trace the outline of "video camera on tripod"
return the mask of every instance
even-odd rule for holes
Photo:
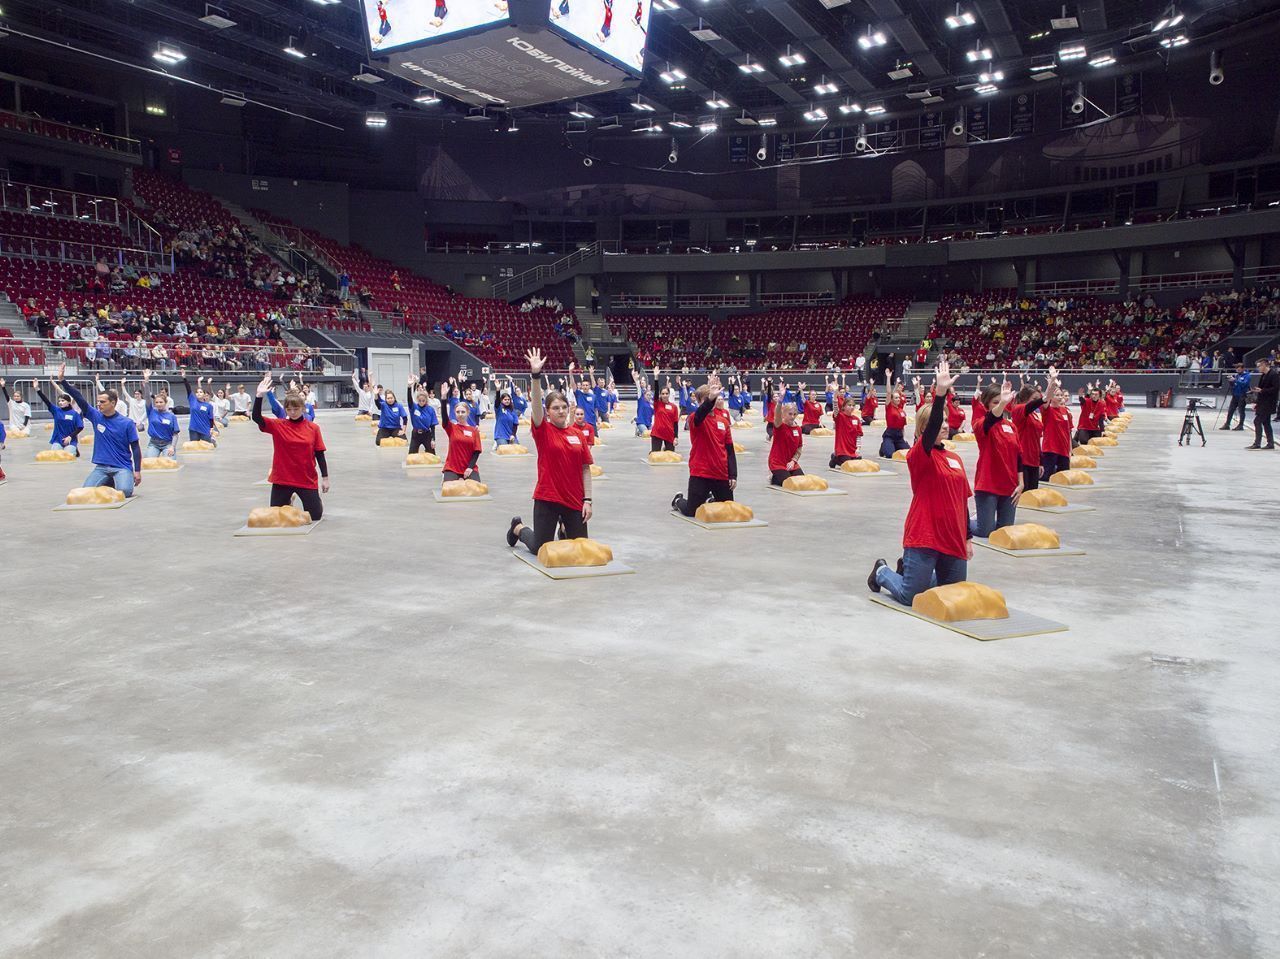
[[[1210,406],[1206,401],[1198,397],[1189,397],[1178,441],[1179,447],[1185,443],[1189,446],[1194,435],[1198,435],[1201,440],[1202,447],[1206,445],[1207,441],[1202,427],[1198,410],[1202,406]]]

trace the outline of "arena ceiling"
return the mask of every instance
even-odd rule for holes
[[[1047,68],[1062,79],[1200,50],[1205,56],[1218,40],[1267,27],[1280,11],[1280,0],[1079,0],[1065,6],[1058,0],[721,0],[654,0],[646,65],[634,89],[518,112],[516,122],[570,122],[575,105],[593,117],[579,121],[597,128],[603,119],[617,115],[621,132],[678,118],[695,125],[709,114],[788,126],[803,124],[805,114],[819,106],[836,122],[865,116],[867,107],[883,106],[887,116],[976,99],[982,73],[1004,75],[989,81],[1003,92],[1032,84],[1032,75]],[[375,110],[466,114],[463,104],[416,102],[423,90],[381,71],[368,56],[358,0],[4,0],[0,29],[10,31],[6,46],[58,42],[136,66],[157,69],[320,119]],[[177,47],[186,58],[178,64],[160,64],[153,58],[160,42]],[[1064,45],[1084,46],[1087,55],[1063,63]],[[632,105],[638,98],[654,109],[639,116]],[[727,104],[713,112],[711,98]]]

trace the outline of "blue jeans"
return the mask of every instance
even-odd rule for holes
[[[906,450],[910,448],[909,444],[905,441],[902,429],[894,429],[886,428],[883,434],[879,454],[881,458],[891,458],[894,452],[898,450]]]
[[[996,529],[1014,525],[1016,521],[1016,499],[1012,496],[1001,496],[987,492],[977,491],[974,495],[976,510],[976,520],[971,523],[971,534],[985,539]]]
[[[148,446],[146,455],[149,457],[174,456],[174,447],[172,443],[164,446],[151,442]]]
[[[890,565],[877,568],[876,581],[899,603],[909,607],[916,595],[936,586],[966,581],[967,575],[967,560],[924,548],[905,548],[903,552],[903,574],[899,575]]]
[[[134,493],[134,478],[132,468],[120,468],[95,464],[94,468],[83,484],[84,487],[112,486],[123,493],[125,497],[132,497]]]

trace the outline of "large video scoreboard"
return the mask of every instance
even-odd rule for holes
[[[635,84],[643,66],[653,0],[363,0],[371,56],[386,60],[386,69],[434,91],[476,106],[524,107],[582,97]]]

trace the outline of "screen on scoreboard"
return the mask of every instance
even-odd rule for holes
[[[650,19],[652,0],[550,0],[550,21],[553,27],[563,31],[583,43],[593,51],[614,61],[635,72],[642,71]]]
[[[371,48],[375,54],[400,49],[442,37],[451,36],[477,28],[510,21],[506,0],[362,0]]]

